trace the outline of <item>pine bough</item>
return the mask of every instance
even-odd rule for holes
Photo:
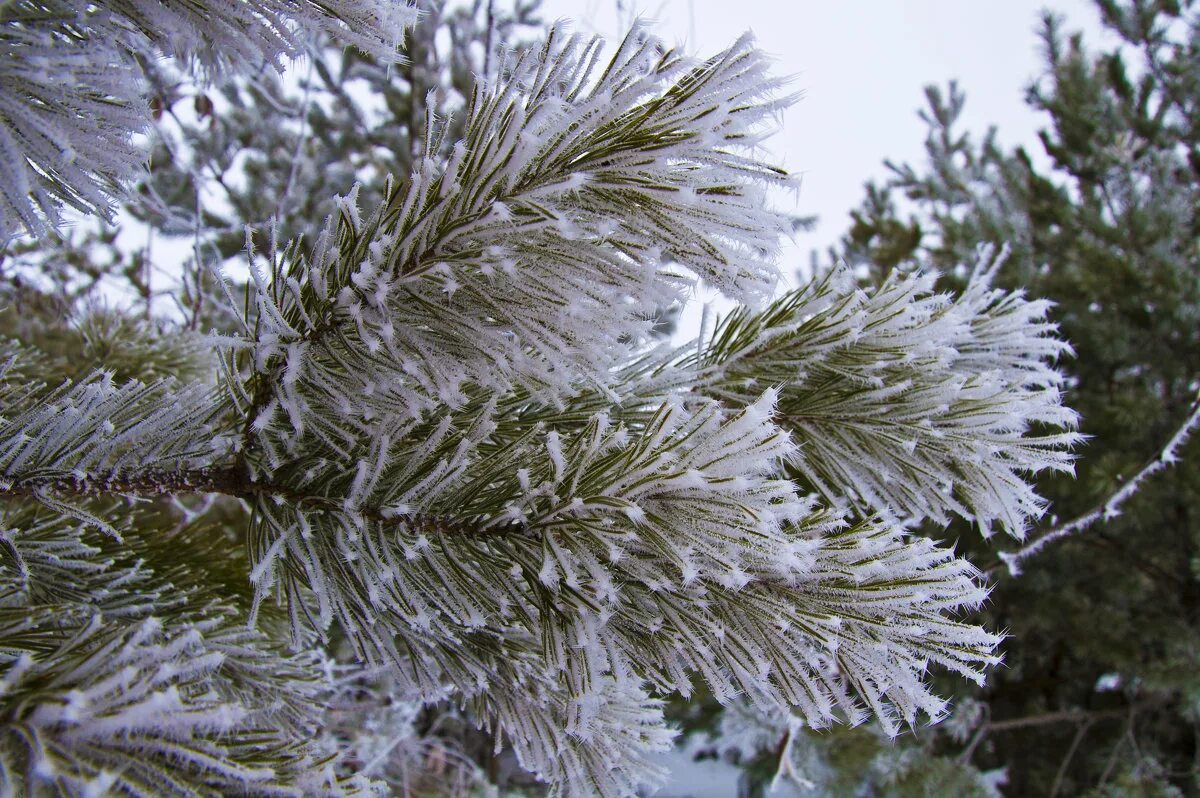
[[[7,0],[0,4],[0,151],[6,167],[0,177],[0,241],[22,232],[41,234],[60,223],[62,204],[86,213],[111,214],[112,198],[121,194],[121,182],[133,179],[144,157],[132,137],[150,126],[152,118],[141,63],[168,55],[180,56],[207,72],[253,71],[267,66],[283,69],[283,58],[303,55],[310,31],[319,30],[387,61],[395,61],[405,26],[415,20],[415,10],[402,0],[107,0],[85,3],[67,0]]]
[[[6,379],[0,428],[0,490],[9,506],[0,538],[1,786],[10,794],[285,794],[368,790],[381,784],[322,706],[337,689],[315,652],[344,641],[356,662],[406,696],[460,703],[560,795],[627,795],[661,777],[649,755],[671,745],[661,697],[703,684],[722,702],[742,696],[761,710],[816,726],[877,716],[890,731],[945,711],[924,680],[933,663],[981,680],[1000,637],[956,618],[987,598],[979,573],[949,550],[905,531],[917,521],[960,515],[1018,536],[1043,507],[1026,480],[1041,469],[1069,470],[1074,418],[1061,404],[1054,359],[1067,349],[1045,320],[1047,305],[990,287],[996,259],[984,252],[961,296],[937,294],[931,275],[898,275],[871,292],[838,273],[776,298],[773,256],[783,221],[766,208],[761,191],[789,178],[753,157],[766,123],[786,101],[748,38],[708,61],[690,61],[636,28],[606,62],[596,42],[552,31],[543,49],[507,65],[472,97],[465,138],[440,162],[439,119],[430,116],[423,159],[366,215],[350,194],[318,240],[253,257],[241,333],[220,338],[220,385],[118,384],[103,374],[77,385],[41,387]],[[138,564],[137,541],[122,541],[133,511],[111,499],[211,493],[237,497],[253,509],[246,541],[253,595],[247,607]],[[707,339],[673,352],[648,345],[649,316],[697,276],[745,303]]]

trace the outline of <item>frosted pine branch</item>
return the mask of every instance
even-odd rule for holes
[[[146,158],[132,138],[152,124],[141,61],[167,54],[198,64],[209,71],[253,70],[269,65],[282,69],[282,57],[299,57],[314,31],[323,31],[384,60],[395,61],[404,28],[415,19],[415,11],[403,0],[351,0],[332,4],[313,0],[117,0],[100,2],[11,0],[0,5],[0,152],[7,166],[0,181],[0,238],[26,232],[38,235],[59,224],[62,204],[85,213],[111,217],[113,199]]]
[[[131,177],[143,159],[130,143],[131,135],[145,128],[150,121],[148,106],[141,95],[140,75],[130,56],[119,45],[119,30],[105,30],[106,36],[93,38],[86,21],[78,25],[77,18],[86,14],[65,3],[53,5],[47,14],[43,3],[7,2],[0,9],[0,147],[6,166],[0,181],[0,236],[7,238],[23,229],[40,235],[48,222],[58,224],[60,204],[108,217],[120,182]]]
[[[264,687],[294,689],[259,654],[211,621],[201,621],[186,629],[166,629],[152,618],[127,628],[102,625],[99,617],[41,656],[23,655],[10,665],[0,685],[0,705],[6,712],[0,731],[0,790],[7,794],[35,796],[55,794],[65,786],[78,795],[118,790],[135,796],[195,795],[197,790],[254,795],[299,795],[307,787],[331,795],[342,790],[332,773],[322,773],[322,754],[282,734],[267,705],[252,707],[221,691],[224,672],[253,664]],[[266,748],[276,748],[273,759],[287,763],[281,770],[261,764]]]
[[[636,28],[604,62],[599,43],[553,30],[544,47],[506,62],[470,99],[463,141],[444,147],[445,121],[431,112],[416,166],[365,214],[352,191],[318,240],[248,253],[249,283],[234,333],[212,337],[222,387],[172,381],[118,382],[102,374],[53,390],[8,379],[0,391],[0,497],[12,511],[0,535],[0,598],[16,602],[10,639],[28,635],[53,657],[11,657],[0,707],[25,701],[26,676],[57,678],[66,689],[32,711],[38,733],[0,750],[36,779],[60,768],[101,789],[108,777],[143,779],[126,792],[184,792],[200,779],[214,792],[337,791],[337,773],[380,770],[403,740],[348,732],[348,722],[384,722],[346,697],[341,717],[318,718],[317,651],[325,645],[365,667],[347,691],[459,704],[560,796],[625,796],[661,777],[648,755],[670,745],[661,700],[703,684],[714,697],[817,726],[878,717],[889,731],[945,712],[926,681],[932,665],[976,679],[994,662],[998,636],[957,619],[987,597],[978,572],[950,550],[907,534],[911,521],[959,514],[1018,533],[1042,505],[1026,481],[1037,469],[1069,469],[1074,416],[1061,406],[1054,358],[1065,351],[1039,303],[991,288],[988,256],[960,297],[934,294],[932,276],[897,277],[868,294],[836,275],[771,302],[780,216],[764,206],[762,189],[790,179],[754,156],[783,90],[747,38],[706,62],[687,59]],[[133,508],[197,492],[234,497],[250,516],[218,538],[238,537],[246,558],[202,555],[154,574]],[[698,346],[671,356],[648,347],[648,316],[698,276],[746,304]],[[233,565],[247,606],[207,601],[199,580],[216,564]],[[290,630],[297,658],[281,657],[266,636]],[[129,1],[126,20],[182,8]],[[170,783],[160,764],[170,752],[181,769]],[[59,628],[39,621],[56,613],[71,622]],[[107,749],[91,728],[117,733]],[[80,708],[71,695],[95,692]]]
[[[975,520],[986,535],[996,523],[1017,538],[1023,535],[1030,519],[1040,516],[1045,506],[1027,479],[1042,470],[1071,471],[1070,447],[1079,440],[1073,412],[1061,405],[1061,376],[1052,363],[1070,347],[1053,335],[1055,327],[1044,319],[1050,305],[990,287],[997,260],[983,251],[964,291],[957,297],[934,293],[934,274],[895,274],[871,292],[855,288],[848,272],[836,271],[782,298],[760,314],[738,309],[723,322],[702,355],[684,363],[697,367],[703,391],[736,405],[764,385],[784,384],[779,412],[786,426],[798,436],[799,453],[791,462],[797,476],[834,501],[844,495],[867,513],[878,511],[945,522],[951,513]],[[1035,433],[1035,425],[1064,431]]]
[[[447,443],[432,439],[424,467],[410,455],[399,459],[411,484],[385,473],[352,477],[366,504],[392,503],[396,521],[384,527],[350,507],[300,515],[291,507],[261,500],[252,542],[260,591],[275,585],[296,608],[311,589],[319,627],[336,621],[368,660],[401,662],[419,690],[432,690],[449,678],[464,697],[477,696],[532,769],[569,783],[597,777],[595,770],[561,770],[565,750],[583,754],[574,741],[599,733],[587,712],[573,717],[559,703],[566,694],[582,709],[605,704],[594,692],[609,676],[645,680],[657,690],[690,692],[694,673],[720,698],[748,694],[767,712],[797,706],[815,726],[829,723],[839,713],[862,719],[856,695],[881,716],[914,722],[919,712],[937,716],[942,706],[921,681],[930,661],[973,675],[989,661],[997,638],[946,617],[983,599],[973,569],[925,541],[906,543],[900,530],[868,524],[839,532],[839,518],[794,495],[788,483],[772,478],[791,448],[786,436],[770,423],[773,394],[731,414],[710,402],[690,412],[674,404],[640,417],[637,428],[618,427],[601,414],[575,433],[547,431],[537,422],[526,432],[450,447],[457,459],[443,462],[432,454]],[[453,536],[405,523],[406,514],[444,512],[473,517],[482,529],[519,523],[522,535]],[[565,667],[547,686],[542,710],[528,703],[529,685]],[[877,563],[872,574],[854,573],[864,559]]]
[[[312,655],[280,655],[261,633],[246,630],[233,607],[208,599],[194,589],[173,586],[141,565],[107,556],[67,520],[32,505],[7,505],[0,562],[0,794],[33,796],[117,792],[138,796],[215,794],[298,795],[313,790],[326,794],[354,793],[366,786],[362,781],[343,782],[331,769],[333,750],[306,742],[322,722],[323,686]]]
[[[254,387],[260,428],[345,437],[345,433],[318,430],[324,419],[341,416],[340,428],[368,428],[397,413],[413,417],[444,404],[459,406],[470,383],[499,393],[518,386],[543,403],[556,403],[589,384],[610,391],[611,372],[645,340],[652,311],[676,298],[683,281],[675,262],[744,299],[768,295],[777,276],[769,255],[775,251],[783,220],[762,205],[760,186],[786,182],[786,176],[744,154],[779,103],[763,57],[745,40],[712,60],[694,64],[637,29],[631,33],[597,79],[600,43],[553,32],[542,52],[525,55],[498,86],[478,88],[472,101],[465,140],[455,145],[448,163],[438,163],[438,127],[432,118],[425,153],[407,182],[392,191],[381,209],[362,219],[353,194],[343,201],[340,219],[317,242],[312,261],[285,254],[272,276],[256,277],[254,357],[262,376]]]
[[[117,536],[116,530],[84,508],[64,502],[60,494],[87,495],[119,494],[112,482],[129,479],[131,474],[160,474],[163,478],[160,485],[144,484],[139,492],[160,494],[172,490],[176,472],[209,465],[232,452],[234,441],[222,425],[222,409],[212,390],[200,385],[182,386],[167,380],[148,386],[134,381],[115,386],[110,375],[100,374],[79,385],[66,384],[53,391],[39,390],[39,386],[16,386],[6,380],[0,387],[0,495],[31,496],[59,511],[73,514],[77,519]],[[11,359],[0,375],[5,381],[13,365]]]
[[[163,54],[195,61],[208,70],[255,69],[270,65],[282,71],[284,58],[302,57],[315,32],[324,32],[388,64],[402,60],[399,51],[405,29],[416,21],[417,11],[407,0],[340,0],[334,4],[325,0],[164,0],[105,0],[93,4],[98,23],[123,28],[127,36],[140,35]]]
[[[551,784],[550,795],[571,798],[589,798],[596,795],[633,796],[641,787],[657,787],[667,780],[665,768],[650,761],[649,755],[669,750],[676,733],[665,726],[661,700],[651,698],[634,677],[619,674],[598,676],[583,695],[571,696],[549,680],[540,690],[532,685],[518,693],[497,689],[478,701],[485,714],[496,719],[496,731],[511,741],[523,766]]]

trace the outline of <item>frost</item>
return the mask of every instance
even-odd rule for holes
[[[1071,350],[1045,318],[1049,306],[992,287],[991,280],[1003,257],[982,249],[967,286],[959,297],[933,293],[934,275],[896,273],[871,293],[855,289],[843,269],[789,294],[759,317],[742,310],[731,315],[713,335],[714,345],[700,355],[711,394],[730,401],[751,402],[750,377],[784,385],[779,412],[789,419],[801,446],[791,462],[802,477],[832,501],[845,494],[864,512],[886,511],[945,523],[952,514],[975,520],[986,535],[995,524],[1019,539],[1046,507],[1027,479],[1045,470],[1072,471],[1071,447],[1080,441],[1074,413],[1062,405],[1062,378],[1055,361]],[[1036,423],[1049,431],[1031,435]]]
[[[141,59],[159,59],[163,54],[192,61],[206,72],[254,71],[268,64],[282,69],[283,59],[303,53],[308,29],[322,30],[382,59],[395,61],[405,27],[415,21],[416,10],[401,0],[346,0],[335,5],[274,0],[210,0],[202,4],[148,0],[95,4],[56,0],[46,3],[9,2],[0,7],[0,149],[7,165],[0,178],[0,237],[24,231],[39,235],[59,224],[62,205],[109,218],[120,183],[134,178],[145,157],[134,144],[133,137],[152,125]]]

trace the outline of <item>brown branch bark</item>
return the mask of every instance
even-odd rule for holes
[[[100,498],[124,496],[155,498],[184,494],[217,494],[254,502],[267,498],[279,498],[297,507],[344,511],[340,498],[308,494],[285,485],[251,480],[248,472],[236,466],[175,471],[117,472],[82,477],[66,476],[22,479],[0,489],[0,498],[35,498],[44,494],[81,498]],[[428,533],[483,538],[533,534],[524,526],[513,522],[485,528],[478,520],[426,513],[386,514],[378,507],[362,507],[355,511],[372,522],[388,525],[402,525]]]
[[[1067,710],[990,722],[988,725],[989,731],[1008,731],[1025,728],[1068,722],[1075,722],[1094,721],[1110,717],[1120,717],[1126,715],[1129,710],[1128,706],[1107,710]]]
[[[987,720],[977,728],[970,742],[958,757],[960,762],[969,762],[975,750],[992,731],[1002,732],[1063,723],[1075,723],[1085,731],[1098,721],[1126,716],[1130,717],[1139,710],[1169,703],[1170,699],[1165,697],[1156,697],[1122,707],[1103,710],[1092,710],[1072,709],[995,721]]]
[[[1083,739],[1095,721],[1093,717],[1078,724],[1076,732],[1068,749],[1058,768],[1049,793],[1049,798],[1055,798],[1059,793],[1066,778],[1071,763]]]

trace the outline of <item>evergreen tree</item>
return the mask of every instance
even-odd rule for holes
[[[959,517],[1020,537],[1044,509],[1029,476],[1071,469],[1074,414],[1063,406],[1055,358],[1067,348],[1045,318],[1049,304],[992,286],[999,260],[986,247],[965,259],[964,285],[956,295],[936,292],[932,275],[898,274],[869,292],[839,272],[776,298],[775,242],[788,221],[763,203],[762,188],[791,180],[754,153],[784,97],[747,37],[707,61],[687,58],[636,27],[607,59],[598,43],[553,28],[539,47],[484,58],[483,81],[466,85],[457,124],[424,85],[445,87],[444,72],[418,77],[442,10],[434,5],[412,34],[404,138],[385,153],[354,152],[327,224],[313,233],[309,208],[290,216],[292,192],[342,178],[267,154],[249,191],[231,185],[227,222],[190,210],[195,306],[182,294],[184,323],[155,315],[150,286],[141,286],[150,320],[137,320],[9,278],[0,420],[0,597],[0,779],[9,794],[313,794],[411,790],[414,706],[452,704],[559,795],[627,795],[661,777],[648,755],[671,744],[662,699],[696,689],[815,727],[875,717],[889,733],[946,711],[928,682],[930,665],[978,680],[996,659],[997,634],[959,619],[987,596],[977,569],[910,530],[920,520]],[[203,68],[237,60],[217,33],[166,41],[135,4],[89,4],[67,26],[84,43],[115,25],[172,54],[197,54]],[[653,343],[653,316],[698,276],[744,304],[711,332],[679,350]],[[48,189],[18,216],[39,237],[15,243],[23,274],[47,267],[107,275],[73,245],[44,231],[40,216],[69,195]],[[167,114],[173,103],[158,70],[132,59],[143,82],[103,96]],[[202,270],[225,263],[224,227],[258,222],[267,230],[245,234],[246,286]],[[306,148],[325,109],[307,86],[290,152]],[[121,176],[80,150],[63,185]],[[143,183],[152,198],[183,172],[178,198],[197,194],[199,169],[187,166]],[[10,64],[23,61],[32,16],[4,20]],[[198,145],[171,158],[237,170],[218,134],[209,155]],[[246,82],[225,93],[233,116],[270,99]],[[269,24],[273,4],[260,4],[255,21],[288,35],[294,28]],[[62,56],[77,71],[102,48]],[[52,323],[53,307],[75,314],[72,329]],[[193,4],[151,5],[186,17]],[[171,212],[143,218],[171,231]],[[200,118],[226,113],[195,99]],[[131,123],[111,132],[128,149]],[[288,52],[290,37],[258,53]]]
[[[977,140],[959,127],[964,95],[957,86],[927,89],[927,164],[891,164],[889,180],[870,186],[847,234],[831,254],[869,282],[887,284],[915,265],[943,270],[946,288],[962,284],[957,265],[980,245],[1005,245],[1010,253],[996,280],[1056,303],[1052,314],[1076,349],[1068,362],[1068,404],[1079,410],[1088,442],[1078,481],[1047,473],[1037,483],[1055,511],[1032,530],[1026,546],[984,540],[964,523],[926,528],[930,538],[952,541],[996,583],[977,621],[1009,632],[1001,649],[1005,665],[990,672],[984,687],[945,683],[957,708],[950,721],[910,739],[897,751],[870,734],[800,738],[792,747],[796,768],[827,794],[971,794],[966,787],[945,788],[942,773],[957,772],[983,794],[1030,795],[1152,796],[1200,794],[1195,702],[1200,645],[1196,556],[1200,540],[1200,471],[1189,435],[1196,425],[1200,367],[1200,125],[1200,16],[1192,3],[1102,0],[1098,5],[1104,24],[1121,42],[1112,52],[1089,52],[1079,35],[1064,35],[1062,20],[1046,15],[1041,32],[1047,71],[1028,91],[1028,104],[1044,114],[1046,128],[1040,135],[1050,166],[1041,168],[1024,149],[1004,150],[993,129]],[[763,784],[778,767],[778,750],[747,746]]]

